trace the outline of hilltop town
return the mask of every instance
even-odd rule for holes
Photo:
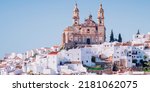
[[[44,47],[27,51],[24,53],[12,53],[5,55],[5,57],[1,60],[0,61],[0,75],[109,75],[113,74],[124,75],[134,75],[139,74],[143,75],[150,74],[150,31],[146,34],[141,34],[139,31],[132,36],[134,37],[130,40],[132,41],[122,42],[116,41],[116,40],[108,42],[106,40],[106,29],[104,19],[105,21],[104,10],[102,4],[100,6],[97,17],[97,22],[96,22],[92,19],[92,15],[90,14],[88,18],[85,19],[84,23],[80,23],[80,12],[77,4],[76,4],[73,11],[73,24],[64,29],[64,31],[62,35],[62,41],[61,45],[55,45],[51,47]]]

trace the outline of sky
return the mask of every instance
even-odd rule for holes
[[[84,19],[88,17],[90,13],[93,17],[93,20],[97,22],[97,13],[101,2],[103,6],[105,13],[105,24],[107,37],[107,41],[109,41],[109,38],[112,28],[116,38],[120,32],[124,41],[127,41],[132,39],[132,35],[137,33],[138,28],[142,34],[147,34],[145,33],[150,32],[150,0],[0,0],[0,58],[1,58],[7,53],[15,52],[20,53],[22,53],[28,50],[29,50],[42,47],[50,47],[54,45],[59,45],[61,42],[62,34],[64,29],[68,26],[72,25],[72,18],[73,10],[75,3],[76,2],[77,2],[80,12],[80,23],[84,22]]]

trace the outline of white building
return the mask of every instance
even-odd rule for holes
[[[61,64],[64,64],[66,62],[75,62],[80,61],[83,65],[90,66],[95,66],[95,62],[94,64],[91,60],[92,56],[95,56],[96,55],[96,51],[95,53],[93,53],[94,51],[92,47],[86,47],[82,48],[72,49],[66,50],[62,50],[59,54]]]
[[[84,68],[82,64],[79,60],[78,62],[75,62],[67,63],[58,67],[58,69],[61,75],[62,74],[80,74],[84,73],[85,74],[87,72],[85,66]]]
[[[72,49],[68,50],[61,50],[59,53],[59,57],[60,63],[61,65],[65,63],[66,62],[72,62],[77,61],[81,61],[81,49]]]
[[[133,44],[132,49],[132,60],[138,61],[136,62],[139,63],[141,62],[139,61],[143,61],[145,53],[144,52],[144,48],[145,48],[144,44]]]
[[[53,52],[49,53],[47,57],[48,61],[47,64],[48,62],[48,68],[51,69],[51,74],[57,74],[58,72],[58,62],[59,64],[58,52]]]
[[[60,46],[54,45],[56,46],[53,46],[50,48],[52,52],[58,52],[60,50]]]
[[[96,63],[92,62],[92,59],[93,55],[96,59],[96,53],[92,53],[95,51],[91,48],[93,47],[83,47],[85,48],[81,48],[81,60],[83,64],[84,65],[92,67],[96,65],[94,64]],[[95,62],[96,62],[96,61],[95,60]]]
[[[129,41],[129,43],[117,43],[114,47],[113,62],[120,63],[118,64],[124,67],[132,67],[133,66],[132,59],[132,45]]]
[[[146,41],[149,41],[150,39],[150,32],[147,33],[149,34],[139,34],[133,35],[133,38],[132,43],[135,44],[142,44]]]

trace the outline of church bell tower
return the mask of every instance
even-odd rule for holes
[[[104,11],[102,7],[102,4],[100,4],[100,8],[98,12],[98,25],[104,25]]]
[[[80,19],[79,14],[79,10],[77,4],[76,2],[75,7],[73,11],[73,25],[76,25],[74,26],[79,25],[79,21]]]

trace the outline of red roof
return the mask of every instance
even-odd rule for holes
[[[150,41],[145,41],[145,43],[150,43]]]
[[[131,46],[133,44],[130,42],[125,42],[127,43],[123,43],[122,46]]]
[[[59,46],[52,46],[55,48],[59,48]]]
[[[121,46],[121,43],[117,43],[113,46]]]
[[[57,55],[59,53],[57,52],[51,52],[47,55]]]
[[[145,44],[135,44],[132,46],[143,46]]]

